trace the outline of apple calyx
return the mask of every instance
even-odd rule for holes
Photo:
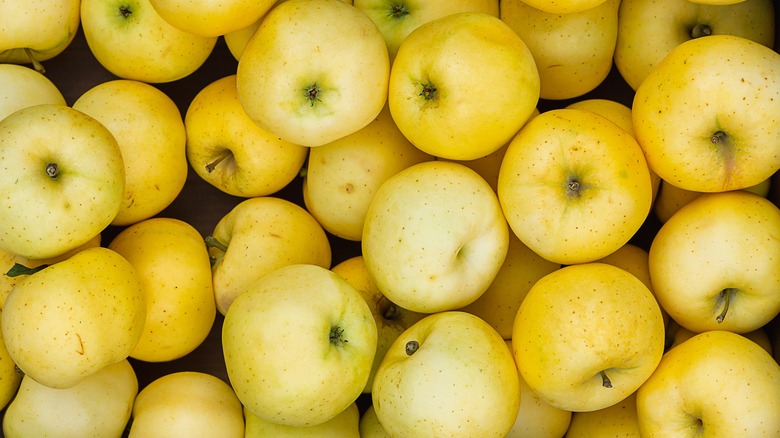
[[[429,83],[425,83],[420,85],[422,85],[422,89],[418,96],[423,97],[426,101],[433,100],[437,99],[437,88],[433,84]]]
[[[729,309],[730,302],[733,296],[736,294],[737,290],[736,288],[727,288],[721,291],[720,291],[717,297],[718,307],[720,307],[720,303],[723,303],[723,309],[720,314],[716,315],[716,322],[720,324],[723,322]]]
[[[690,35],[693,39],[702,37],[712,35],[712,29],[710,25],[704,24],[698,24],[691,28]]]
[[[119,8],[119,13],[122,17],[126,19],[131,15],[134,13],[128,5],[121,5]]]
[[[406,343],[405,347],[405,351],[408,356],[410,356],[414,354],[419,348],[419,342],[415,341],[416,340],[411,340]]]
[[[319,97],[321,90],[318,84],[314,83],[314,84],[308,86],[304,88],[304,93],[309,102],[311,107],[315,107],[314,106],[316,102],[321,102],[321,99]]]
[[[231,157],[233,155],[231,151],[229,149],[225,149],[225,152],[214,160],[207,164],[206,164],[205,168],[208,173],[212,173],[219,164],[227,158]]]
[[[409,15],[409,11],[406,5],[402,3],[393,3],[390,7],[388,17],[395,19],[399,19],[407,15]]]
[[[329,342],[334,345],[338,347],[342,347],[348,343],[348,340],[344,338],[344,329],[338,326],[334,326],[330,328],[329,337]]]
[[[600,370],[599,375],[602,379],[602,386],[606,388],[612,388],[613,386],[611,381],[607,375],[605,370]]]
[[[32,268],[26,266],[19,263],[14,263],[14,265],[7,271],[5,275],[9,277],[15,277],[23,275],[31,275],[44,269],[50,265],[46,264],[41,265]]]
[[[28,57],[34,69],[38,72],[42,74],[45,74],[45,69],[41,63],[37,60],[32,51],[30,48],[24,48],[24,52]]]

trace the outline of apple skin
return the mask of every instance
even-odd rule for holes
[[[513,139],[504,156],[499,174],[497,193],[507,220],[513,232],[532,250],[549,261],[564,264],[591,262],[612,253],[629,241],[641,227],[650,211],[652,200],[652,180],[642,149],[630,134],[606,118],[590,111],[567,108],[545,111],[530,120]]]
[[[684,42],[701,36],[702,32],[708,32],[712,35],[725,34],[736,35],[750,39],[771,48],[774,44],[774,17],[772,0],[746,0],[730,6],[718,5],[706,5],[692,1],[666,0],[621,0],[618,18],[618,34],[614,55],[614,64],[624,80],[635,91],[652,69],[675,47]]]
[[[521,38],[505,23],[496,17],[485,13],[461,12],[436,19],[422,25],[409,34],[401,45],[392,66],[388,92],[388,102],[392,116],[401,132],[418,148],[434,156],[452,160],[470,160],[483,157],[497,150],[510,140],[535,111],[539,96],[539,75],[532,54]]]
[[[780,224],[780,209],[767,199],[756,194],[740,190],[729,192],[703,194],[680,209],[658,230],[650,246],[648,263],[655,294],[662,306],[678,324],[696,333],[711,330],[726,330],[742,333],[752,331],[766,324],[780,312],[780,242],[776,237]]]
[[[235,393],[227,382],[213,375],[195,371],[175,371],[157,377],[139,392],[133,405],[128,438],[141,438],[153,436],[182,437],[206,437],[243,438],[245,429],[242,406]]]
[[[115,136],[121,151],[125,170],[125,190],[120,208],[110,225],[127,226],[155,216],[169,206],[181,192],[187,179],[188,169],[185,152],[186,136],[184,123],[178,107],[171,97],[156,87],[140,81],[118,79],[102,82],[86,91],[73,103],[72,107],[98,120]]]
[[[80,0],[27,0],[22,2],[12,1],[3,1],[0,5],[0,63],[28,64],[32,63],[36,70],[43,73],[45,70],[39,61],[46,61],[60,54],[68,47],[75,37],[80,24]]]
[[[606,0],[521,0],[536,8],[552,14],[566,14],[583,12],[601,5]]]
[[[637,391],[637,408],[641,437],[713,437],[717,436],[774,437],[780,434],[780,366],[768,353],[755,343],[735,333],[719,330],[701,333],[687,340],[666,353],[653,374]]]
[[[201,0],[151,0],[151,4],[163,20],[183,31],[204,37],[219,37],[226,34],[246,27],[257,21],[270,9],[275,5],[276,0],[233,0],[223,1]]]
[[[361,435],[359,428],[360,415],[357,403],[353,403],[343,411],[330,420],[316,425],[308,426],[292,426],[266,421],[255,415],[249,410],[244,408],[246,427],[244,438],[263,438],[267,437],[284,438],[368,438]]]
[[[99,234],[114,220],[120,209],[126,180],[121,150],[115,137],[102,123],[78,110],[60,104],[41,104],[19,110],[0,121],[0,202],[5,207],[0,210],[0,247],[15,254],[31,259],[45,259],[55,257],[79,247]]]
[[[31,68],[21,65],[2,63],[0,67],[0,82],[4,85],[0,92],[0,120],[19,109],[37,104],[57,104],[66,105],[65,99],[58,87],[45,75]]]
[[[404,308],[421,313],[431,313],[459,308],[471,303],[484,293],[499,271],[506,257],[509,241],[509,231],[495,193],[486,181],[473,170],[459,163],[435,160],[412,165],[385,181],[376,192],[367,212],[361,242],[362,254],[369,272],[379,289],[388,299]]]
[[[204,37],[185,32],[167,23],[154,9],[149,0],[81,0],[81,25],[90,51],[104,68],[120,79],[127,79],[150,83],[168,83],[188,76],[200,67],[212,53],[217,41],[217,37]]]
[[[14,361],[7,349],[3,337],[0,335],[0,409],[5,409],[11,400],[15,398],[21,383],[23,376],[18,370]],[[2,312],[0,309],[0,317]]]
[[[320,146],[357,131],[371,122],[386,103],[390,66],[386,44],[375,24],[357,8],[338,0],[288,0],[269,10],[245,46],[238,62],[237,77],[238,96],[248,115],[263,128],[289,142],[310,147]]]
[[[198,92],[187,108],[184,120],[186,131],[186,155],[191,166],[200,177],[213,186],[230,195],[246,198],[271,195],[282,189],[298,176],[309,152],[309,148],[284,141],[260,127],[249,118],[239,100],[237,92],[236,75],[232,74],[213,81]]]
[[[331,420],[354,403],[362,392],[370,373],[377,346],[377,328],[370,308],[358,291],[338,274],[320,266],[296,263],[276,269],[249,285],[235,300],[226,313],[222,329],[222,348],[229,380],[242,404],[262,420],[290,426],[313,426]]]
[[[372,390],[372,402],[378,419],[389,435],[395,437],[504,437],[513,426],[520,404],[520,389],[518,375],[511,352],[502,338],[492,327],[475,315],[458,311],[445,311],[427,316],[408,328],[391,346],[377,371]]]
[[[611,406],[623,400],[640,387],[651,375],[661,359],[664,349],[664,321],[656,299],[648,289],[637,277],[622,269],[608,264],[592,262],[567,266],[547,275],[535,283],[522,303],[515,319],[512,340],[512,346],[519,371],[532,390],[541,398],[556,408],[577,412],[593,411]]]
[[[780,120],[773,115],[780,112],[780,53],[746,38],[730,35],[713,35],[689,40],[675,47],[650,73],[638,88],[633,100],[632,115],[636,138],[644,151],[649,165],[663,180],[683,189],[701,192],[715,192],[742,189],[762,182],[780,169],[780,153],[775,145],[780,136]]]
[[[590,438],[602,436],[604,437],[641,438],[639,427],[636,403],[636,391],[618,403],[599,410],[587,412],[576,412],[572,414],[570,425],[565,435],[566,438]]]
[[[125,432],[135,398],[138,393],[138,381],[135,371],[127,359],[103,367],[71,388],[63,389],[50,388],[39,383],[29,376],[23,378],[17,395],[6,411],[2,419],[4,436],[56,436],[62,438],[80,438],[88,436],[120,436]]]

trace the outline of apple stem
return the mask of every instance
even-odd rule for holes
[[[419,348],[419,344],[416,340],[411,340],[406,343],[405,347],[405,351],[408,356],[410,356],[414,354]]]
[[[308,168],[304,166],[299,171],[299,177],[304,178],[306,178],[308,173]]]
[[[716,318],[716,322],[719,324],[723,322],[729,309],[730,301],[732,296],[737,290],[733,288],[728,288],[721,291],[718,296],[718,303],[723,302],[723,309],[720,314]]]
[[[47,175],[53,179],[57,177],[59,174],[59,169],[57,164],[55,163],[48,163],[46,166],[45,171]]]
[[[7,271],[5,275],[9,277],[14,277],[22,275],[31,275],[35,273],[40,271],[49,266],[48,264],[44,264],[33,268],[25,266],[19,263],[14,263],[14,265]]]
[[[228,248],[228,246],[224,244],[212,236],[207,236],[204,238],[205,244],[206,242],[207,247],[211,247],[216,248],[224,252],[226,252]]]
[[[612,388],[613,386],[611,381],[607,375],[605,370],[603,370],[599,372],[599,374],[602,379],[602,386],[606,388]]]
[[[712,35],[712,29],[710,25],[704,24],[698,24],[692,28],[690,36],[695,39],[696,38]]]
[[[219,157],[205,166],[206,171],[209,173],[213,172],[216,167],[223,161],[227,158],[233,154],[228,150],[223,154]]]
[[[394,320],[399,314],[397,306],[385,296],[382,296],[377,304],[378,307],[381,311],[382,317],[387,320]]]
[[[43,65],[37,60],[33,53],[29,48],[25,48],[24,50],[33,66],[34,69],[38,72],[42,74],[45,74],[45,69]]]

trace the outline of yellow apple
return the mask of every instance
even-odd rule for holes
[[[359,429],[360,414],[356,403],[352,403],[345,410],[326,422],[310,426],[291,426],[267,421],[255,415],[249,410],[244,407],[244,413],[246,420],[246,430],[244,438],[264,438],[268,437],[279,438],[366,438],[361,435]]]
[[[562,14],[547,12],[530,5],[528,0],[502,0],[500,18],[512,28],[523,40],[533,55],[540,78],[540,97],[544,99],[559,100],[575,98],[592,91],[605,80],[613,65],[613,57],[618,31],[618,14],[619,0],[607,0],[598,5],[583,11]]]
[[[138,392],[138,381],[135,371],[127,359],[103,367],[86,377],[73,387],[65,389],[51,388],[40,383],[27,375],[23,378],[17,395],[9,405],[3,417],[3,432],[5,437],[37,437],[54,436],[62,438],[105,437],[118,437],[124,434],[130,416],[134,400]]]
[[[60,54],[68,47],[75,37],[80,24],[80,0],[29,0],[23,1],[3,0],[0,4],[0,63],[32,64],[38,72],[43,73],[45,69],[39,62],[50,59]]]
[[[191,166],[200,177],[213,186],[230,195],[247,198],[275,194],[297,177],[310,149],[283,140],[260,127],[251,120],[244,110],[238,98],[236,80],[236,75],[232,74],[212,82],[199,91],[188,106],[184,119],[186,131],[186,155]]]
[[[502,338],[489,324],[472,314],[458,311],[445,311],[427,316],[413,325],[400,335],[389,349],[376,374],[372,391],[372,403],[379,421],[391,437],[505,437],[516,419],[520,403],[520,389],[518,375],[511,352]]]
[[[332,259],[331,247],[327,235],[315,218],[302,207],[288,200],[276,197],[268,196],[251,198],[242,201],[222,217],[216,225],[211,235],[206,237],[212,262],[212,281],[218,311],[224,315],[237,295],[255,280],[276,269],[290,264],[305,263],[330,268]]]
[[[613,265],[592,262],[564,267],[540,279],[531,289],[518,310],[513,329],[512,346],[520,373],[532,390],[541,398],[556,408],[577,412],[603,409],[622,401],[641,386],[651,375],[661,359],[664,348],[664,323],[658,303],[646,286],[632,274]]]
[[[377,346],[377,329],[371,310],[359,292],[338,274],[319,266],[307,264],[295,264],[276,269],[249,285],[235,300],[226,313],[222,333],[222,344],[227,372],[232,385],[243,405],[253,414],[265,421],[293,426],[313,426],[331,420],[354,403],[363,390],[371,370]]]
[[[13,359],[7,349],[3,338],[0,334],[0,410],[5,409],[8,404],[16,395],[22,381],[23,375],[18,369]]]
[[[386,42],[391,61],[395,58],[401,43],[411,32],[420,26],[432,20],[456,13],[465,12],[480,12],[499,17],[499,0],[457,0],[441,1],[405,0],[401,1],[391,0],[355,0],[353,4],[371,18],[380,30]]]
[[[728,330],[743,334],[763,326],[780,312],[780,242],[777,238],[777,232],[780,228],[780,209],[766,198],[744,191],[703,194],[680,209],[659,229],[652,242],[649,252],[649,267],[654,290],[660,304],[678,324],[696,333],[711,330]]]
[[[677,46],[655,66],[636,91],[632,108],[633,124],[637,140],[644,150],[649,165],[663,180],[683,189],[702,192],[714,192],[740,189],[760,183],[780,169],[780,155],[774,139],[780,138],[780,120],[773,115],[780,112],[780,81],[776,80],[780,72],[780,54],[767,47],[746,38],[730,35],[712,35],[707,37],[689,40]]]
[[[614,64],[624,80],[632,89],[636,90],[649,73],[673,48],[686,41],[711,35],[726,34],[737,35],[753,40],[770,48],[774,45],[775,30],[773,0],[745,0],[732,5],[706,5],[701,2],[685,0],[621,0],[618,18],[618,33],[614,56]]]
[[[677,187],[665,181],[663,181],[657,198],[653,206],[653,211],[656,217],[663,223],[664,223],[683,206],[687,204],[699,196],[702,192],[691,191]],[[767,197],[771,188],[771,178],[768,178],[763,181],[755,185],[742,189],[756,194],[762,196]]]
[[[667,326],[666,330],[667,346],[667,351],[677,346],[698,334],[687,329],[679,325],[672,319]],[[754,342],[760,346],[771,355],[773,351],[772,341],[766,328],[763,326],[755,330],[741,335]]]
[[[108,247],[121,255],[131,263],[140,278],[146,299],[146,315],[143,332],[130,357],[149,362],[163,362],[180,358],[191,352],[207,338],[215,319],[216,308],[209,255],[200,233],[191,225],[179,219],[163,217],[154,217],[134,224],[124,229],[113,238]]]
[[[377,190],[367,212],[361,242],[362,254],[369,272],[381,292],[391,301],[407,309],[422,313],[429,313],[460,308],[472,302],[485,292],[500,270],[508,252],[509,232],[496,195],[487,182],[474,171],[462,164],[444,161],[426,161],[409,167],[386,180]]]
[[[0,120],[0,205],[0,247],[12,253],[31,259],[44,259],[59,256],[84,244],[99,234],[114,220],[121,206],[126,178],[121,150],[114,136],[102,123],[78,110],[59,104],[41,104],[21,109]]]
[[[582,12],[597,7],[606,0],[523,0],[528,4],[536,8],[550,13],[563,15],[568,14]]]
[[[238,96],[248,115],[263,128],[289,142],[312,147],[325,144],[361,129],[377,116],[386,102],[390,65],[385,41],[375,24],[363,13],[353,6],[338,0],[287,0],[270,10],[247,43],[238,62],[237,75]]]
[[[371,392],[374,376],[379,365],[388,350],[397,337],[413,324],[423,318],[425,314],[414,312],[400,306],[387,299],[377,287],[367,269],[362,255],[357,255],[343,261],[334,266],[331,270],[343,278],[359,291],[368,304],[376,323],[378,334],[377,347],[370,375],[363,390],[364,394]]]
[[[213,375],[202,372],[190,371],[175,371],[156,378],[139,392],[133,405],[128,438],[163,437],[175,437],[208,438],[218,436],[224,438],[243,438],[245,429],[242,406],[235,393],[228,383]]]
[[[229,0],[225,1],[205,0],[149,0],[156,12],[167,22],[177,28],[189,33],[205,37],[217,37],[243,28],[250,25],[261,18],[274,4],[276,0]]]
[[[780,365],[758,345],[740,335],[726,331],[709,331],[695,336],[667,352],[651,377],[639,388],[636,401],[641,437],[769,437],[779,436],[780,430]]]
[[[141,337],[145,316],[145,297],[139,277],[131,264],[115,251],[102,247],[86,248],[65,260],[47,267],[26,277],[14,287],[6,299],[2,314],[2,333],[10,355],[25,374],[42,384],[54,388],[68,388],[107,365],[126,359],[135,347]]]
[[[390,436],[381,424],[376,414],[373,404],[370,404],[361,415],[359,423],[360,438],[391,438]]]
[[[533,285],[542,277],[560,268],[561,265],[544,259],[521,242],[514,234],[510,233],[507,255],[498,273],[485,292],[473,302],[461,308],[460,310],[474,314],[487,322],[505,339],[511,339],[515,316],[524,298]]]
[[[361,239],[367,210],[379,186],[390,177],[413,164],[433,160],[432,156],[421,151],[408,141],[398,129],[386,105],[376,119],[358,131],[322,146],[310,149],[303,185],[303,198],[307,209],[327,231],[341,238],[356,241]]]
[[[523,243],[545,259],[562,264],[571,264],[593,261],[613,252],[626,243],[641,227],[650,211],[652,200],[652,184],[648,167],[641,148],[630,134],[605,118],[590,111],[563,108],[544,112],[530,120],[510,143],[501,166],[498,182],[498,196],[510,227]]]
[[[118,79],[100,83],[84,92],[73,104],[73,108],[91,116],[108,128],[117,140],[125,168],[125,190],[120,209],[111,225],[125,226],[150,218],[168,207],[180,193],[186,181],[188,170],[185,152],[186,137],[184,123],[178,107],[171,97],[152,85],[139,81]]]
[[[265,15],[265,14],[254,22],[240,29],[224,34],[223,38],[230,53],[236,61],[240,60],[242,54],[248,42],[251,37],[259,27]]]
[[[564,436],[572,419],[572,412],[552,406],[537,395],[527,384],[518,371],[520,386],[520,405],[517,417],[512,428],[505,438],[560,438]],[[511,340],[506,340],[507,346],[511,349]]]
[[[586,412],[574,412],[568,429],[565,434],[566,438],[620,437],[625,438],[641,438],[639,427],[636,403],[636,391],[623,400],[614,405],[598,410]]]
[[[392,116],[400,130],[415,146],[434,156],[455,160],[469,160],[483,157],[497,150],[513,137],[534,112],[539,98],[539,76],[532,54],[521,38],[504,22],[491,14],[462,12],[435,19],[419,26],[402,41],[392,67],[388,93],[388,102]]]
[[[4,84],[0,91],[0,120],[20,109],[38,104],[66,104],[65,99],[58,87],[45,75],[31,68],[20,65],[4,63],[0,65],[0,83]]]
[[[218,37],[203,37],[180,30],[167,22],[155,11],[149,0],[81,0],[81,25],[90,51],[101,65],[111,73],[121,79],[128,79],[151,83],[165,83],[174,81],[188,76],[200,67],[212,53]]]

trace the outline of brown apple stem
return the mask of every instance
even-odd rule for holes
[[[28,267],[19,263],[14,263],[14,265],[7,271],[5,275],[9,277],[14,277],[22,275],[31,275],[35,273],[40,271],[49,266],[46,264],[35,267],[34,268]]]
[[[718,304],[720,305],[721,302],[723,302],[723,309],[720,314],[716,318],[716,322],[720,324],[723,322],[729,309],[731,299],[733,294],[735,294],[737,290],[733,288],[728,288],[721,291],[718,296]]]
[[[692,28],[690,34],[691,38],[698,38],[706,36],[712,35],[712,27],[706,24],[698,24]]]
[[[45,69],[43,65],[37,60],[33,53],[29,48],[25,48],[24,50],[29,59],[32,64],[34,69],[38,72],[42,74],[45,74]]]
[[[384,296],[378,301],[378,306],[381,312],[383,318],[387,320],[393,320],[398,317],[399,313],[398,308],[395,304],[385,297]]]
[[[224,244],[212,236],[210,235],[204,238],[205,244],[206,242],[207,247],[211,247],[216,248],[224,252],[226,252],[228,248],[228,246]]]
[[[59,174],[59,169],[57,164],[55,163],[48,163],[45,168],[46,175],[53,179],[57,177]]]
[[[419,344],[417,341],[413,340],[412,341],[408,341],[405,346],[405,351],[408,356],[410,356],[414,354],[419,348]]]
[[[608,388],[612,388],[613,386],[611,381],[607,375],[605,370],[603,370],[599,372],[599,374],[602,379],[602,383],[603,387]]]
[[[233,154],[228,150],[226,150],[226,152],[213,161],[209,163],[205,166],[206,171],[209,173],[213,172],[216,167],[223,161],[227,158]]]
[[[308,173],[308,168],[304,166],[299,171],[299,177],[304,178],[306,178]]]

